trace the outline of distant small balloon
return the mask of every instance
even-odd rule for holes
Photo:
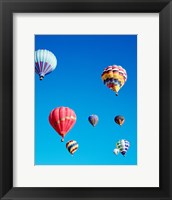
[[[127,152],[130,146],[130,142],[124,139],[120,140],[116,143],[117,150],[118,148],[120,152],[124,157]]]
[[[77,150],[79,146],[77,142],[75,140],[71,140],[66,143],[66,147],[70,153],[71,154],[73,155]]]
[[[118,155],[119,153],[119,149],[114,149],[113,153],[114,151],[114,154]]]
[[[88,119],[91,125],[95,127],[97,125],[98,121],[98,116],[93,114],[89,116]]]
[[[115,117],[114,120],[118,125],[122,126],[125,120],[125,118],[123,116],[119,115]]]

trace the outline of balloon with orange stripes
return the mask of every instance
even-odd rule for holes
[[[109,89],[113,90],[116,94],[116,96],[118,96],[118,92],[123,86],[127,80],[127,73],[125,69],[120,66],[114,65],[110,66],[107,66],[109,67],[105,68],[101,76],[102,79],[104,83]]]
[[[65,107],[61,106],[63,107],[58,107],[54,109],[50,112],[49,119],[49,121],[51,125],[55,130],[62,138],[61,140],[63,143],[65,135],[71,130],[76,122],[76,115],[74,111],[70,108],[69,107]]]

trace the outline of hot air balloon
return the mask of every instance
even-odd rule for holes
[[[77,150],[79,146],[77,142],[75,140],[71,140],[66,143],[66,147],[71,154],[73,155]]]
[[[38,49],[40,50],[35,51],[35,71],[39,76],[41,81],[44,77],[44,76],[50,73],[56,68],[57,64],[57,60],[55,56],[51,51],[42,49]]]
[[[125,118],[123,116],[119,115],[115,117],[114,120],[115,122],[121,126],[122,126],[125,120]]]
[[[61,142],[62,141],[63,143],[65,135],[71,130],[74,125],[76,121],[76,116],[75,112],[71,109],[67,107],[60,107],[53,109],[50,113],[49,117],[49,121],[51,125],[62,138]]]
[[[128,141],[124,139],[120,140],[116,143],[117,150],[118,148],[120,152],[124,157],[127,152],[130,146],[130,145],[129,141]]]
[[[122,66],[113,65],[111,66],[107,66],[109,67],[105,68],[101,76],[104,83],[107,87],[113,90],[116,94],[116,96],[118,96],[118,92],[123,86],[127,80],[127,75],[126,70],[121,67]]]
[[[91,125],[95,127],[98,122],[98,116],[93,114],[94,115],[90,115],[88,118],[89,121]]]
[[[119,153],[119,149],[114,149],[113,153],[114,151],[114,154],[118,155]]]

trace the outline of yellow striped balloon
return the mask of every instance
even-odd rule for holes
[[[118,92],[123,86],[127,80],[127,73],[125,69],[120,66],[114,65],[110,66],[107,66],[109,67],[105,68],[101,76],[104,83],[108,88],[113,90],[116,94],[117,96],[118,94]]]
[[[71,140],[66,143],[66,147],[71,154],[73,155],[77,150],[79,146],[77,142],[75,140]]]

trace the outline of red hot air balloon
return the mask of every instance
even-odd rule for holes
[[[76,116],[75,112],[71,109],[67,107],[60,107],[53,109],[50,113],[49,117],[49,121],[51,125],[62,138],[61,142],[62,141],[63,143],[65,135],[71,130],[74,125],[76,121]]]

